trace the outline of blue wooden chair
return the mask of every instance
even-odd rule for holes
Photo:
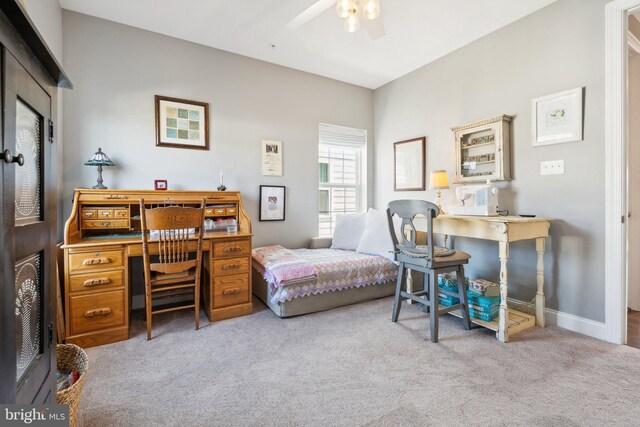
[[[439,315],[455,310],[460,309],[465,329],[470,330],[470,324],[464,272],[464,264],[468,263],[471,256],[463,252],[435,246],[433,242],[433,219],[439,215],[439,209],[435,204],[422,200],[398,200],[389,202],[387,212],[391,234],[396,249],[395,254],[395,259],[399,264],[399,269],[392,313],[392,321],[397,322],[401,306],[401,298],[407,298],[425,306],[430,315],[431,342],[438,342],[438,327]],[[424,290],[412,293],[402,290],[402,284],[407,269],[424,272]],[[455,272],[458,286],[458,293],[446,289],[438,288],[438,275],[446,272]],[[416,215],[424,216],[427,226],[427,245],[416,245],[417,232],[413,220]],[[438,297],[439,293],[459,298],[460,303],[449,307],[438,307]],[[393,215],[397,215],[402,219],[401,228],[402,242],[398,242],[393,223]],[[410,229],[410,238],[407,239],[406,226]]]

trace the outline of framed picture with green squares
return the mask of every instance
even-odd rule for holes
[[[156,146],[205,150],[209,150],[209,107],[208,103],[155,95],[156,136]]]

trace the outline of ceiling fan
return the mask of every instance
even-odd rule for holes
[[[319,0],[294,18],[286,26],[289,30],[294,30],[319,16],[331,7],[335,5],[338,16],[345,19],[345,23],[344,27],[347,32],[356,32],[360,27],[361,19],[371,39],[376,40],[386,35],[385,29],[382,20],[379,16],[380,12],[379,0]]]

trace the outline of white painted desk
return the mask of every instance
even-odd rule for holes
[[[515,216],[502,216],[490,217],[447,215],[440,215],[434,221],[434,232],[445,235],[474,238],[498,242],[499,248],[500,274],[500,292],[501,300],[498,322],[484,322],[477,319],[472,319],[475,323],[496,331],[498,340],[502,342],[509,342],[509,335],[536,325],[544,327],[545,323],[544,275],[544,262],[545,240],[549,233],[551,218],[526,218]],[[535,316],[508,308],[508,273],[507,264],[509,256],[509,243],[524,240],[535,240],[537,256],[537,291],[535,301]],[[415,224],[418,231],[426,231],[426,222],[416,217]]]

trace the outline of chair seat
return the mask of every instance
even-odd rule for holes
[[[406,264],[407,268],[417,267],[426,268],[429,266],[429,268],[433,269],[464,264],[467,264],[470,258],[470,255],[461,251],[454,250],[452,254],[447,256],[435,256],[432,262],[430,264],[428,259],[423,257],[418,257],[406,255],[402,252],[397,254],[397,261]]]
[[[410,248],[399,245],[399,248],[402,253],[408,256],[416,257],[420,258],[424,258],[428,256],[428,246],[424,245],[416,245],[415,248]],[[455,250],[444,247],[438,246],[434,246],[434,257],[444,257],[452,255],[455,253]]]

